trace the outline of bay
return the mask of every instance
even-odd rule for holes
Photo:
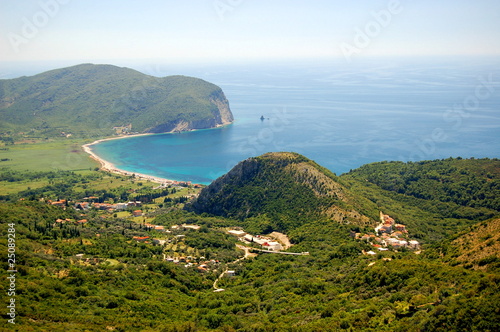
[[[339,175],[367,163],[386,160],[416,161],[454,157],[497,158],[500,154],[500,68],[498,59],[462,58],[454,61],[446,59],[418,60],[375,60],[368,62],[348,64],[342,61],[332,61],[214,65],[184,67],[164,65],[136,64],[136,69],[157,76],[182,74],[201,78],[221,86],[228,99],[236,121],[231,125],[220,128],[173,134],[163,134],[133,137],[103,142],[92,147],[95,153],[123,170],[171,179],[207,184],[227,172],[241,160],[273,151],[291,151],[300,153]]]

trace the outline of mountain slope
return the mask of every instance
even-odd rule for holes
[[[356,195],[365,197],[379,206],[382,211],[389,214],[401,223],[408,226],[413,236],[425,242],[433,242],[442,240],[466,229],[479,221],[491,218],[499,214],[500,210],[499,200],[500,194],[500,159],[477,159],[447,158],[449,159],[417,162],[379,162],[366,165],[341,176],[340,180]]]
[[[500,218],[496,218],[484,221],[474,225],[454,238],[441,245],[441,252],[446,254],[445,259],[454,265],[458,264],[470,268],[485,270],[500,270]]]
[[[295,153],[268,153],[258,157],[248,159],[235,166],[230,172],[216,180],[210,185],[202,190],[198,198],[188,207],[198,213],[206,212],[210,214],[228,217],[255,223],[263,227],[262,231],[268,231],[275,230],[288,231],[310,221],[321,219],[328,219],[340,222],[361,225],[373,224],[374,220],[363,213],[363,210],[370,210],[370,215],[376,215],[376,207],[362,198],[355,200],[350,192],[338,182],[335,175],[305,157]],[[369,209],[363,208],[358,201],[364,201]]]
[[[53,135],[62,132],[69,132],[78,136],[86,136],[93,135],[106,136],[114,133],[114,127],[128,127],[131,132],[163,132],[210,128],[230,123],[234,120],[227,101],[220,87],[193,77],[175,76],[159,78],[146,75],[131,69],[105,65],[82,64],[77,66],[49,71],[38,75],[0,81],[0,131],[15,133],[20,131]]]
[[[477,159],[447,158],[449,159],[405,163],[401,162],[382,162],[365,165],[349,173],[349,177],[364,180],[386,190],[426,200],[434,200],[442,202],[450,202],[462,206],[477,208],[485,208],[500,211],[500,160],[494,159]]]

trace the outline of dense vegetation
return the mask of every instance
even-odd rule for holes
[[[182,123],[186,124],[181,129],[207,128],[233,121],[226,98],[219,87],[199,79],[181,76],[174,76],[159,78],[145,75],[134,70],[107,65],[84,64],[72,67],[54,70],[30,77],[24,77],[0,81],[0,132],[7,135],[17,135],[22,132],[31,136],[51,137],[70,134],[79,137],[108,136],[115,133],[114,127],[127,127],[128,132],[169,132]]]
[[[356,211],[357,207],[363,208],[358,201],[363,199],[355,200],[349,192],[337,182],[336,176],[305,157],[294,153],[269,153],[259,157],[251,158],[242,162],[236,166],[227,174],[218,179],[204,189],[189,208],[199,213],[205,212],[211,214],[238,219],[244,221],[245,227],[257,227],[258,232],[289,231],[305,223],[325,216],[340,222],[347,223],[351,222],[360,225],[370,223],[370,219]],[[376,207],[370,206],[371,210],[376,211]],[[364,203],[370,205],[369,200]]]
[[[90,331],[325,331],[340,330],[365,331],[500,331],[500,259],[498,249],[500,241],[498,210],[492,203],[481,203],[476,189],[498,181],[498,161],[452,159],[415,164],[383,163],[365,166],[339,178],[304,157],[294,154],[268,154],[246,162],[204,190],[200,197],[206,205],[198,205],[195,213],[184,210],[185,195],[195,192],[189,188],[155,188],[150,184],[97,172],[22,172],[3,170],[0,184],[20,190],[4,194],[0,206],[0,251],[6,252],[8,223],[16,224],[17,312],[16,326],[19,330]],[[360,214],[375,223],[380,209],[406,224],[410,233],[426,241],[420,255],[406,249],[381,251],[373,255],[362,255],[374,247],[350,237],[351,231],[369,231],[373,225],[361,222]],[[252,231],[284,230],[294,244],[288,251],[311,253],[304,256],[264,254],[242,260],[243,251],[236,248],[237,239],[227,234],[227,228],[236,226]],[[113,202],[144,196],[143,217],[133,217],[130,212],[78,211],[69,206],[53,206],[47,203],[48,198],[74,199],[93,194],[102,201]],[[416,167],[417,179],[395,191],[385,188],[382,172],[390,179],[408,178],[406,172]],[[170,257],[191,257],[192,262],[211,260],[206,270],[164,260],[164,255]],[[455,188],[457,197],[470,197],[464,201],[446,200],[440,193],[448,187]],[[234,270],[235,276],[218,278],[218,287],[225,291],[214,292],[213,282],[227,269]],[[165,244],[138,242],[133,236],[165,239]],[[347,217],[337,219],[327,205],[334,204]],[[466,182],[463,171],[476,181],[474,186],[460,185],[454,182]],[[149,223],[172,229],[172,233],[159,233]],[[427,185],[433,196],[416,197],[416,188],[425,193]],[[201,226],[197,230],[170,227],[183,224]],[[209,199],[208,191],[220,201],[220,211]],[[37,191],[26,191],[24,178],[32,182]],[[428,181],[435,173],[447,175],[438,182]],[[63,224],[54,223],[56,219],[72,220]],[[0,291],[7,292],[7,283],[2,282]],[[359,211],[358,219],[348,212]],[[87,223],[75,223],[81,218],[86,218]],[[9,269],[4,259],[1,268]]]
[[[478,220],[485,220],[491,218],[500,212],[499,200],[500,194],[500,160],[451,158],[444,160],[413,162],[406,163],[400,162],[383,162],[366,165],[343,175],[339,180],[358,196],[366,197],[404,224],[408,225],[413,231],[415,236],[425,241],[435,241],[452,235],[473,224]]]
[[[383,189],[426,200],[431,200],[443,202],[451,202],[458,205],[478,208],[483,207],[500,212],[500,160],[478,159],[465,160],[460,158],[456,159],[451,158],[446,160],[440,160],[404,163],[400,162],[385,162],[366,165],[350,172],[350,176],[357,179],[365,180],[378,186]]]

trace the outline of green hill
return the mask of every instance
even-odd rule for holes
[[[400,162],[382,162],[365,165],[351,172],[350,177],[367,181],[385,190],[402,194],[425,200],[434,200],[442,202],[450,202],[460,206],[464,206],[476,208],[485,208],[500,211],[500,160],[449,158],[450,159],[406,163]]]
[[[149,132],[154,133],[209,128],[230,123],[234,120],[227,101],[219,87],[200,79],[182,76],[172,76],[161,78],[146,75],[131,69],[107,65],[82,64],[77,66],[49,71],[35,76],[4,80],[0,80],[0,133],[9,134],[28,133],[32,135],[54,136],[69,133],[78,137],[105,136],[124,131],[144,133]]]
[[[376,206],[361,198],[356,198],[342,185],[338,182],[338,178],[332,173],[314,162],[299,154],[282,152],[284,153],[268,153],[258,157],[248,159],[235,166],[230,172],[216,180],[202,191],[199,196],[189,208],[198,213],[204,212],[215,215],[238,219],[244,221],[246,226],[253,225],[259,225],[262,231],[288,231],[312,220],[327,219],[343,223],[352,223],[358,225],[374,225],[377,212]],[[365,211],[369,211],[372,218],[368,217]]]

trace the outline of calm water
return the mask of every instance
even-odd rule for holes
[[[95,146],[94,152],[125,170],[179,180],[184,180],[207,184],[228,171],[241,160],[271,151],[295,151],[340,174],[370,162],[389,160],[413,161],[452,157],[500,157],[500,62],[481,59],[463,59],[459,61],[397,63],[389,60],[364,63],[347,64],[343,62],[286,64],[185,68],[153,67],[145,65],[138,70],[158,76],[181,74],[199,77],[221,86],[227,97],[236,120],[232,125],[222,128],[177,134],[152,135],[105,142]],[[262,114],[266,119],[260,120]]]

